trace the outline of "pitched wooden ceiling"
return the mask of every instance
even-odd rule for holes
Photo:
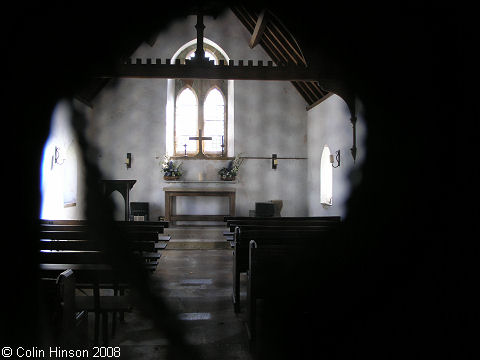
[[[265,9],[258,12],[241,5],[232,7],[232,10],[241,22],[252,35],[250,43],[251,48],[259,44],[278,66],[290,64],[308,66],[307,61],[304,56],[300,47],[294,37],[277,16],[272,11]],[[290,81],[307,103],[309,108],[314,106],[333,94],[323,89],[317,81]]]
[[[266,9],[258,11],[242,5],[231,7],[233,12],[241,22],[252,35],[249,44],[250,47],[261,46],[267,54],[277,66],[294,65],[307,67],[308,64],[299,45],[289,30],[285,27],[281,21],[271,10]],[[329,97],[332,93],[322,88],[318,81],[291,81],[292,84],[304,99],[307,104],[307,110]],[[110,80],[107,78],[92,78],[83,89],[76,94],[76,98],[91,107],[93,100]]]

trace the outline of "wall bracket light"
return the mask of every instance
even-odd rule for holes
[[[55,147],[54,161],[56,163],[54,164],[61,165],[64,163],[65,159],[66,158],[62,158],[61,160],[60,148],[56,146]]]
[[[127,170],[129,168],[131,168],[131,161],[132,163],[131,153],[127,153],[126,162],[125,162]]]
[[[341,162],[340,150],[337,150],[335,153],[335,155],[330,155],[330,163],[331,163],[333,168],[336,168],[340,166]],[[334,163],[336,160],[337,164],[335,166]]]
[[[278,161],[277,154],[272,154],[272,169],[277,169]]]

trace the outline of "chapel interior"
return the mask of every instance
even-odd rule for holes
[[[17,356],[47,358],[52,347],[91,356],[100,346],[110,357],[152,359],[354,359],[366,356],[372,359],[434,358],[445,355],[468,359],[467,345],[471,340],[468,290],[471,261],[457,259],[444,239],[448,226],[440,226],[436,211],[446,208],[440,195],[446,191],[434,180],[444,167],[445,158],[435,148],[444,127],[440,115],[449,105],[435,107],[433,89],[443,86],[438,55],[452,57],[446,46],[452,42],[457,19],[444,8],[425,10],[413,6],[376,14],[370,6],[334,6],[304,2],[245,1],[241,2],[189,1],[167,4],[141,0],[128,4],[84,2],[74,6],[60,3],[19,8],[9,27],[7,84],[13,96],[5,107],[15,136],[8,174],[19,178],[4,188],[9,219],[5,219],[3,286],[8,305],[3,307],[4,329],[2,345],[11,347]],[[63,335],[57,317],[66,300],[54,304],[57,294],[69,287],[72,272],[52,275],[47,286],[41,281],[45,276],[38,244],[46,229],[82,228],[88,219],[88,232],[105,252],[108,266],[129,279],[126,294],[135,299],[129,310],[76,312],[76,328]],[[285,265],[278,266],[277,277],[265,281],[259,290],[281,283],[273,298],[251,304],[251,272],[237,274],[235,255],[237,232],[226,219],[264,217],[268,217],[339,220],[301,253],[291,252]],[[160,226],[161,245],[147,261],[149,272],[127,250],[128,225],[143,222],[145,226]],[[278,237],[309,237],[314,230],[300,225]],[[221,178],[220,169],[230,167],[240,160],[239,170],[233,179]],[[181,166],[181,177],[163,169],[169,161]],[[95,295],[94,287],[72,291],[76,296]],[[257,243],[245,251],[252,266]],[[250,325],[252,308],[256,311],[253,336]],[[457,299],[464,299],[464,308],[452,305]]]

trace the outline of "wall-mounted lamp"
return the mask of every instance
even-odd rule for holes
[[[55,147],[55,152],[54,159],[54,163],[58,165],[62,165],[64,163],[65,159],[63,157],[60,161],[60,148],[56,146]]]
[[[272,154],[272,169],[277,169],[278,161],[277,154]]]
[[[334,155],[330,155],[330,163],[331,163],[333,168],[336,168],[340,166],[340,150],[339,150],[335,152],[335,157]],[[335,160],[337,163],[337,165],[334,165]]]
[[[132,159],[131,157],[131,153],[127,153],[126,162],[125,162],[127,170],[129,168],[131,168],[131,163]]]

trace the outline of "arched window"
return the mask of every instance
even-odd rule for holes
[[[203,140],[202,145],[203,155],[209,158],[217,158],[231,156],[234,152],[234,110],[233,103],[234,95],[233,80],[211,79],[172,79],[168,81],[167,99],[166,142],[167,153],[172,156],[186,156],[193,157],[199,153],[199,145],[198,140],[189,140],[189,137],[196,137],[201,129],[203,137],[211,137],[213,140]],[[204,37],[204,46],[205,56],[217,64],[221,61],[228,63],[229,59],[224,51],[217,45]],[[182,63],[195,56],[196,44],[195,40],[186,44],[176,52],[172,60],[178,60]]]
[[[322,152],[320,168],[320,202],[324,205],[333,205],[333,190],[332,192],[333,175],[332,166],[330,160],[330,151],[329,146],[325,145]]]
[[[197,136],[198,132],[198,103],[196,95],[191,88],[186,87],[178,94],[175,105],[175,153],[184,153],[186,149],[188,153],[196,153],[198,150],[198,142],[194,140],[189,140],[189,137]]]
[[[213,53],[213,52],[207,49],[204,49],[205,57],[209,59],[210,60],[214,60],[214,64],[218,65],[218,60],[216,56]],[[195,50],[191,50],[191,51],[186,57],[186,59],[191,59],[195,57]]]
[[[225,145],[225,103],[223,95],[217,88],[214,88],[209,91],[204,102],[204,106],[203,127],[205,136],[212,137],[212,141],[207,141],[204,148],[206,153],[215,154],[221,153],[221,145]]]

